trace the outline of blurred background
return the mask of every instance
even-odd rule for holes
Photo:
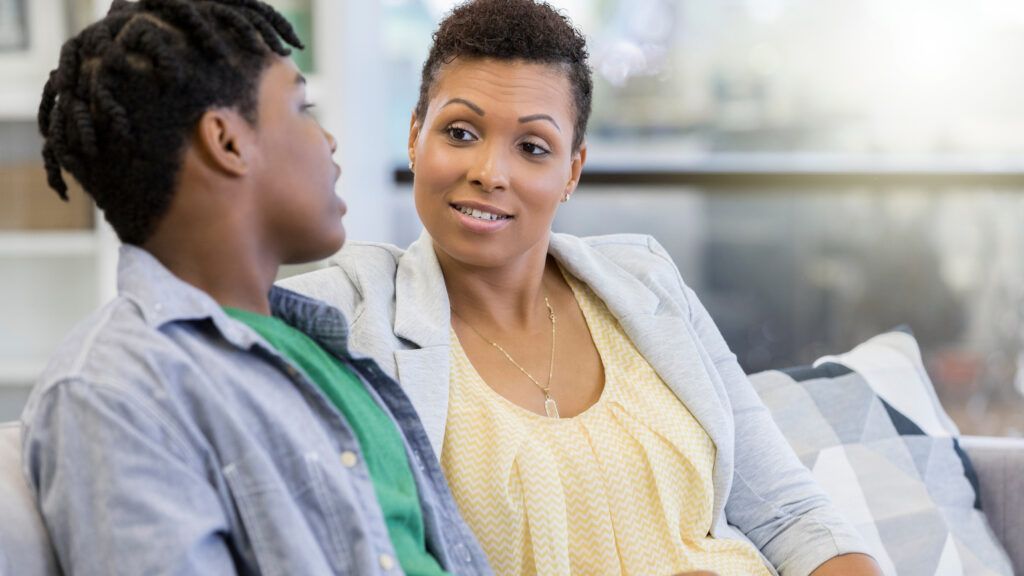
[[[1024,68],[1013,64],[1024,51],[1024,5],[1015,0],[726,0],[564,0],[555,2],[589,38],[596,91],[589,137],[589,159],[578,194],[561,210],[555,229],[582,235],[621,232],[651,233],[662,242],[702,298],[747,372],[791,366],[850,348],[873,335],[903,324],[915,333],[943,404],[965,434],[1024,435],[1024,104]],[[105,0],[0,0],[0,421],[15,418],[48,355],[68,329],[114,293],[117,242],[83,193],[65,205],[46,187],[34,117],[45,75],[56,64],[60,41],[106,12]],[[277,0],[273,3],[294,23],[310,49],[296,57],[308,76],[320,119],[339,139],[338,157],[346,171],[338,190],[349,202],[348,237],[406,245],[419,235],[404,151],[410,114],[418,93],[419,72],[436,22],[454,3],[447,0]]]

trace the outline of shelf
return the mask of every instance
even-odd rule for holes
[[[35,121],[38,112],[43,86],[45,82],[45,77],[42,82],[16,86],[0,89],[0,121]]]
[[[26,361],[0,360],[0,388],[27,388],[33,386],[39,376],[43,371],[47,364],[45,360],[30,360]]]
[[[0,232],[0,257],[7,258],[73,257],[92,256],[96,254],[99,243],[95,232],[90,230],[80,231],[6,231]]]

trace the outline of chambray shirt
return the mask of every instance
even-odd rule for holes
[[[341,575],[402,574],[357,441],[347,421],[313,383],[247,326],[229,318],[210,296],[178,279],[146,251],[125,245],[121,250],[118,274],[119,296],[76,328],[60,348],[34,390],[23,414],[24,469],[65,572],[84,575],[199,574]],[[428,549],[446,570],[459,574],[490,574],[485,557],[458,513],[418,416],[400,387],[371,360],[355,357],[347,349],[347,325],[340,311],[328,305],[276,287],[270,294],[273,313],[311,337],[355,371],[384,410],[391,414],[401,430],[421,500]]]

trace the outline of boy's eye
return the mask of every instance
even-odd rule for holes
[[[304,103],[301,107],[302,112],[307,112],[312,109],[315,108],[316,104],[312,103]]]

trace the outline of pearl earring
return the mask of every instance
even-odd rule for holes
[[[570,180],[567,184],[565,192],[561,201],[562,203],[566,203],[570,200],[573,193],[572,187],[575,181]]]

